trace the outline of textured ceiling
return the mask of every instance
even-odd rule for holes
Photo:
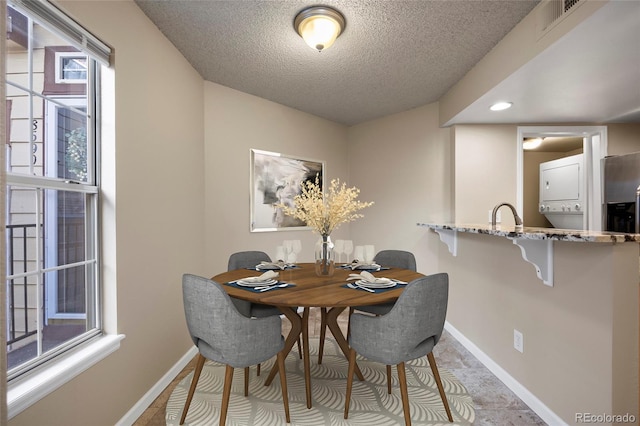
[[[321,2],[341,11],[347,20],[346,29],[331,48],[320,53],[308,47],[293,29],[293,21],[298,11],[318,3],[307,1],[262,1],[246,0],[224,1],[203,1],[135,0],[142,10],[180,51],[204,79],[346,125],[352,125],[427,104],[436,101],[456,83],[520,21],[536,6],[538,0],[461,1],[455,0],[423,1],[380,1],[346,0]]]

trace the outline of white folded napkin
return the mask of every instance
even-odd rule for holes
[[[352,270],[355,270],[360,268],[371,269],[379,269],[381,266],[377,264],[372,262],[361,262],[357,261],[359,262],[353,262],[349,265]]]
[[[278,277],[279,273],[271,270],[265,272],[259,276],[253,277],[242,278],[241,281],[248,282],[262,282],[266,281],[270,279],[274,279]]]
[[[257,265],[257,269],[266,268],[266,267],[277,268],[284,270],[285,269],[287,265],[284,261],[280,261],[272,262],[263,261]]]
[[[359,274],[349,274],[348,280],[361,280],[368,283],[385,284],[393,282],[388,278],[382,278],[384,277],[377,278],[367,271],[363,271]]]

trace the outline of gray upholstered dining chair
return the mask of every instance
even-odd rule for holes
[[[286,421],[290,422],[287,386],[284,365],[284,339],[281,333],[281,320],[279,316],[272,316],[264,318],[248,318],[240,314],[233,304],[230,298],[218,282],[190,274],[184,274],[182,279],[184,311],[189,332],[198,352],[194,373],[181,418],[180,425],[184,423],[192,399],[206,358],[226,365],[223,393],[221,405],[220,426],[225,424],[230,396],[234,368],[244,368],[244,395],[248,396],[248,366],[263,362],[277,355]]]
[[[252,269],[261,262],[272,262],[271,258],[263,251],[242,251],[231,254],[228,261],[228,271],[245,268]],[[279,316],[283,313],[277,307],[268,305],[253,303],[232,297],[231,300],[241,314],[247,317],[263,318],[270,316]],[[298,351],[301,358],[302,354],[300,339],[298,339]],[[257,366],[257,375],[260,376],[260,363]]]
[[[398,250],[381,250],[374,257],[374,262],[381,266],[405,269],[417,271],[417,264],[414,254],[408,251]],[[349,319],[347,331],[347,337],[350,331],[350,320],[351,316],[355,310],[361,311],[377,315],[383,315],[389,312],[394,305],[394,302],[375,305],[368,305],[349,308]],[[322,364],[324,341],[326,333],[326,310],[322,307],[321,318],[321,327],[320,329],[318,363]]]
[[[381,266],[405,269],[413,271],[417,271],[417,264],[414,254],[408,251],[398,250],[382,250],[375,255],[374,262]],[[350,315],[355,310],[366,312],[378,315],[384,315],[390,311],[394,304],[393,302],[389,303],[377,305],[359,306],[355,308],[350,308]]]
[[[261,251],[244,251],[231,254],[228,261],[228,271],[245,268],[255,268],[261,261],[271,262],[271,258],[265,253]],[[261,318],[273,315],[282,315],[279,309],[273,306],[253,303],[232,297],[231,300],[241,314],[247,317],[254,317]]]
[[[344,419],[348,418],[348,414],[352,390],[356,358],[356,353],[370,360],[397,367],[403,408],[406,425],[411,425],[411,419],[407,388],[407,382],[405,370],[405,362],[427,355],[449,422],[453,422],[452,416],[432,351],[441,337],[445,322],[448,300],[448,273],[439,273],[414,280],[409,283],[390,311],[384,315],[376,316],[353,314],[351,327],[348,378],[344,414]],[[387,375],[388,392],[391,393],[391,383]]]

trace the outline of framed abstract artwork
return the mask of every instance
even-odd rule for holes
[[[301,193],[302,184],[306,181],[314,181],[317,177],[322,189],[323,185],[325,166],[324,162],[272,152],[251,149],[250,170],[250,232],[259,232],[310,229],[304,222],[284,214],[278,205],[282,204],[294,207],[293,201],[295,196]]]

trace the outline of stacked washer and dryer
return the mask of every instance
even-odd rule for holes
[[[551,223],[554,227],[564,229],[585,229],[584,218],[585,192],[583,174],[583,161],[584,153],[546,162],[540,164],[540,171],[539,175],[540,181],[539,210]]]

